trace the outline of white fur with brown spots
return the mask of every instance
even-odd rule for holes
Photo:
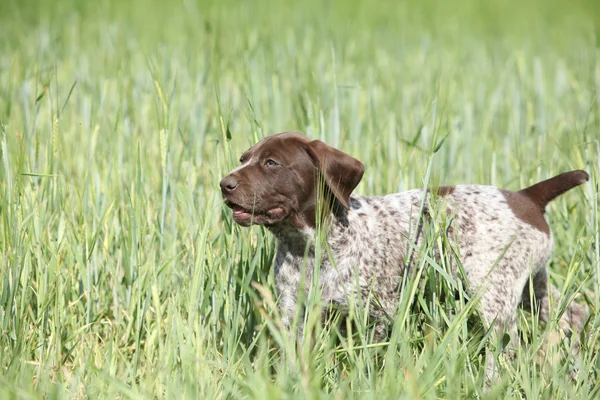
[[[451,221],[447,232],[451,245],[456,248],[464,269],[467,286],[471,293],[481,292],[479,310],[485,325],[493,324],[496,331],[509,333],[516,339],[516,319],[519,306],[530,308],[529,278],[533,277],[534,294],[541,320],[547,320],[549,313],[547,265],[553,246],[552,235],[544,217],[545,205],[558,195],[588,180],[588,174],[583,171],[571,171],[518,192],[512,192],[490,186],[474,185],[461,185],[429,191],[417,189],[381,197],[356,196],[351,193],[362,177],[364,168],[359,161],[318,141],[312,141],[297,133],[285,133],[267,137],[244,153],[243,164],[222,180],[221,186],[225,202],[234,209],[234,219],[243,225],[252,224],[252,214],[275,235],[278,241],[274,268],[280,308],[284,325],[289,327],[297,310],[297,298],[304,273],[306,291],[310,285],[315,264],[315,233],[319,222],[316,216],[323,212],[327,250],[323,249],[319,269],[322,300],[345,306],[350,296],[359,296],[366,302],[369,296],[376,297],[379,307],[371,306],[371,315],[379,318],[383,312],[394,315],[402,279],[414,259],[407,260],[411,245],[419,246],[423,240],[422,225],[424,221],[441,222],[433,216],[440,210]],[[586,309],[573,302],[561,318],[561,325],[567,334],[580,331],[587,317]],[[316,200],[319,176],[326,182],[325,207],[321,208]],[[378,338],[384,332],[379,324]],[[422,209],[423,195],[428,196]]]

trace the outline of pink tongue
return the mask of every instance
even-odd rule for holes
[[[245,213],[245,210],[243,208],[236,206],[234,206],[233,208],[233,212],[236,216],[237,215]]]
[[[282,208],[276,207],[278,208],[275,208],[268,210],[268,214],[272,214],[279,213],[283,212]]]

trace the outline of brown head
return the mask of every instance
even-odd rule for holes
[[[240,159],[241,165],[221,180],[220,185],[224,201],[233,211],[233,219],[240,225],[247,226],[254,224],[272,226],[286,221],[299,228],[316,226],[317,208],[322,204],[328,211],[341,207],[348,209],[350,195],[362,178],[365,168],[360,161],[318,140],[311,140],[299,133],[285,132],[267,137],[243,153]],[[320,193],[318,189],[320,181],[324,182],[323,201],[318,200]]]

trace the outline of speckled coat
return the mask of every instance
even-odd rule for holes
[[[430,193],[422,213],[421,206],[424,190],[414,190],[382,197],[351,197],[349,210],[341,217],[331,217],[328,224],[327,241],[329,252],[322,251],[320,283],[323,301],[346,305],[349,295],[374,296],[387,314],[394,315],[399,293],[399,285],[408,265],[411,248],[418,247],[423,239],[421,219],[429,217],[432,196],[443,206],[444,217],[449,220],[448,237],[460,256],[470,290],[474,293],[487,283],[487,289],[482,293],[480,311],[488,324],[495,319],[510,329],[515,329],[515,317],[528,278],[537,274],[546,275],[545,266],[553,246],[551,234],[543,232],[515,216],[501,190],[489,186],[459,185],[448,195],[436,197]],[[288,227],[283,232],[278,228],[271,228],[278,239],[275,272],[277,289],[281,296],[280,305],[285,324],[289,324],[296,310],[296,298],[304,266],[307,281],[310,281],[314,267],[314,229],[309,228],[291,233],[292,229]],[[307,241],[311,250],[306,258]],[[377,314],[377,307],[373,307],[373,313]]]
[[[429,191],[413,190],[381,197],[365,197],[351,194],[362,178],[364,167],[358,160],[317,140],[311,140],[298,133],[283,133],[268,137],[247,150],[240,159],[241,165],[225,177],[220,184],[225,203],[232,208],[234,221],[244,226],[259,224],[266,226],[278,239],[275,263],[275,276],[283,323],[289,328],[297,310],[297,293],[310,287],[315,263],[315,242],[317,226],[324,226],[326,248],[321,252],[318,284],[322,290],[322,301],[345,306],[352,296],[359,296],[365,301],[371,296],[377,299],[378,306],[369,309],[375,318],[384,312],[393,316],[399,296],[399,286],[403,277],[419,255],[409,256],[411,249],[419,246],[424,239],[423,226],[425,222],[441,223],[445,217],[448,237],[462,263],[468,289],[473,293],[480,293],[479,311],[486,326],[492,324],[496,330],[515,333],[518,306],[531,307],[528,281],[531,277],[540,320],[548,320],[548,290],[559,293],[549,285],[546,266],[553,247],[552,235],[544,215],[547,203],[564,192],[587,181],[588,173],[579,170],[564,173],[517,192],[481,185],[461,185],[434,189]],[[586,309],[573,302],[561,318],[561,325],[567,334],[581,329],[587,317]],[[304,273],[304,288],[300,287]]]

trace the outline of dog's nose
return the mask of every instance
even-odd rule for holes
[[[220,184],[221,190],[223,194],[228,194],[235,190],[235,189],[238,185],[238,181],[235,177],[231,176],[228,176],[221,180]]]

